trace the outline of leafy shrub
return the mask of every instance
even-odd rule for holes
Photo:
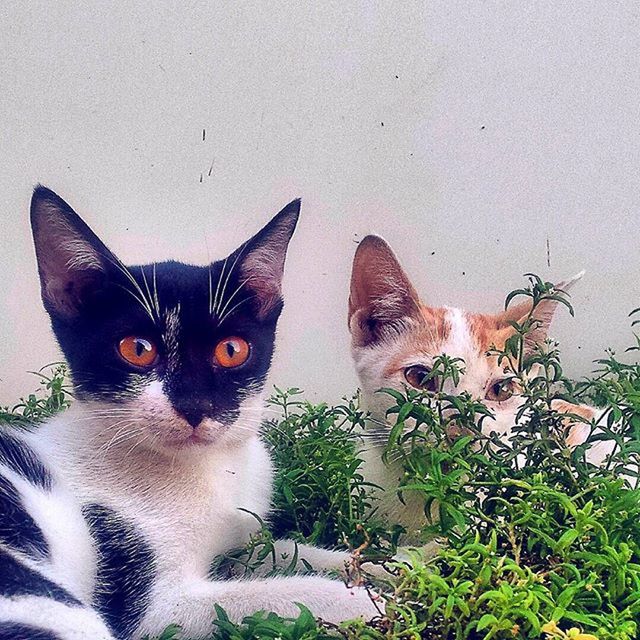
[[[268,423],[264,434],[271,447],[277,472],[274,486],[275,506],[271,524],[278,537],[290,537],[306,543],[322,546],[345,546],[356,548],[366,543],[367,549],[377,549],[384,558],[395,546],[401,527],[395,527],[390,530],[376,517],[371,491],[376,488],[366,481],[362,474],[362,461],[356,453],[361,446],[365,417],[355,398],[345,399],[344,404],[333,407],[322,404],[313,404],[299,399],[301,392],[295,388],[285,392],[277,389],[269,404],[279,408],[281,417]]]
[[[527,353],[524,336],[536,326],[535,309],[547,299],[562,300],[551,284],[531,275],[528,286],[507,297],[507,305],[515,295],[530,297],[533,310],[521,324],[514,323],[515,335],[495,355],[520,388],[524,402],[509,438],[491,434],[489,409],[467,394],[385,390],[396,400],[387,417],[393,426],[385,456],[402,462],[405,472],[399,487],[399,497],[405,491],[419,492],[425,500],[424,541],[436,534],[447,539],[447,547],[434,559],[426,562],[416,551],[410,563],[392,562],[386,566],[396,574],[384,621],[376,621],[367,632],[342,630],[345,637],[450,639],[575,637],[625,640],[636,637],[640,608],[640,491],[636,488],[640,458],[640,365],[620,362],[612,353],[599,362],[594,378],[576,384],[564,377],[557,345],[550,342]],[[288,457],[292,444],[275,429],[269,436],[284,475],[306,485],[300,497],[292,491],[278,503],[285,514],[295,513],[295,522],[312,522],[316,507],[310,497],[326,494],[326,478],[304,473],[304,451],[313,451],[314,467],[330,468],[331,460],[322,458],[335,443],[341,445],[344,469],[357,469],[350,486],[363,488],[356,444],[349,446],[339,438],[314,448],[314,437],[331,438],[332,433],[314,429],[313,407],[297,404],[298,437],[306,442],[300,456]],[[587,397],[603,408],[597,424],[591,424],[586,442],[571,450],[565,443],[570,425],[585,419],[554,410],[554,401],[579,402]],[[442,354],[430,375],[457,383],[465,363]],[[605,438],[617,442],[613,455],[599,468],[587,462],[587,451]],[[361,505],[375,504],[375,496],[366,491],[353,497],[361,515]],[[357,408],[350,404],[349,409],[350,424],[362,424]],[[323,521],[332,522],[331,501],[323,501]],[[376,523],[377,539],[396,540],[389,531],[385,534]],[[452,425],[470,435],[454,438],[450,436]],[[366,512],[352,522],[367,528]],[[350,539],[348,522],[341,525],[342,538]]]

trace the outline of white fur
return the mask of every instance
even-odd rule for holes
[[[172,621],[181,624],[185,638],[205,637],[211,632],[215,604],[221,604],[234,621],[263,608],[288,616],[297,612],[294,602],[302,602],[316,614],[333,623],[359,616],[372,617],[377,611],[364,588],[347,588],[342,582],[316,576],[213,582],[207,578],[213,557],[244,545],[258,525],[251,513],[267,518],[271,499],[272,465],[267,451],[258,434],[263,405],[260,396],[248,396],[242,403],[238,420],[229,426],[209,420],[194,430],[172,410],[159,382],[151,382],[140,398],[128,406],[76,402],[73,407],[24,437],[49,467],[55,470],[57,490],[53,498],[12,476],[51,545],[52,563],[38,565],[42,572],[87,604],[95,585],[95,550],[78,506],[95,503],[111,508],[135,526],[152,548],[156,559],[157,575],[144,619],[133,637],[159,633]],[[348,554],[304,547],[301,556],[320,569],[342,569]],[[30,600],[24,599],[21,618],[0,599],[0,620],[29,619]],[[79,614],[59,605],[60,615],[70,629]],[[279,541],[279,555],[292,556],[293,542]],[[82,638],[69,632],[64,638]],[[191,439],[199,431],[197,441]]]
[[[50,548],[52,563],[37,561],[15,552],[11,555],[18,556],[24,564],[41,572],[44,576],[68,590],[72,590],[75,596],[83,602],[89,602],[94,582],[95,551],[91,543],[86,523],[78,509],[77,501],[56,482],[49,492],[30,483],[10,469],[0,465],[0,474],[8,479],[20,493],[22,504],[38,524]]]

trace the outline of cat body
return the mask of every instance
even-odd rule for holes
[[[32,201],[32,222],[44,304],[50,315],[54,332],[69,364],[76,397],[70,409],[32,430],[0,430],[0,638],[125,639],[158,634],[170,623],[181,625],[182,638],[204,638],[212,632],[216,605],[222,606],[234,621],[260,609],[296,616],[298,601],[332,623],[378,612],[364,588],[347,588],[342,582],[314,575],[233,580],[209,576],[214,557],[245,545],[258,527],[256,517],[267,519],[271,500],[272,464],[260,436],[265,378],[271,362],[278,316],[282,307],[281,285],[286,249],[298,218],[299,202],[293,202],[227,259],[202,268],[172,262],[125,268],[67,204],[47,188],[38,187]],[[342,569],[349,554],[299,546],[299,559],[318,569]],[[293,541],[276,541],[277,555],[287,566],[297,548]]]
[[[212,595],[207,578],[212,559],[247,542],[257,526],[253,512],[264,519],[268,519],[272,469],[268,453],[257,436],[232,449],[213,452],[198,449],[169,461],[161,454],[138,447],[127,440],[120,446],[108,446],[113,434],[107,408],[78,404],[25,438],[38,456],[56,470],[58,481],[81,506],[85,522],[91,535],[106,540],[116,539],[118,548],[107,553],[94,544],[84,550],[71,584],[80,586],[86,601],[91,602],[100,591],[101,574],[115,573],[104,587],[112,590],[114,582],[122,581],[121,589],[128,594],[119,606],[98,606],[107,613],[109,626],[122,638],[135,631],[135,621],[146,630],[161,631],[169,621],[202,629],[211,628],[211,611],[202,610],[202,621],[195,622],[187,604],[181,602],[177,590],[199,583],[204,592]],[[78,446],[77,435],[79,428],[91,443],[89,447]],[[220,606],[242,607],[243,602],[224,602],[225,596],[215,600]],[[137,619],[142,608],[132,603],[147,600],[143,619]],[[101,568],[95,552],[102,553],[107,564]],[[96,576],[87,576],[87,568],[97,566]],[[44,536],[54,541],[59,539],[54,530],[48,535]],[[240,615],[246,615],[254,604],[247,598],[247,609]],[[69,553],[60,553],[59,558],[69,558]],[[95,417],[99,411],[106,412],[103,417]],[[183,598],[194,597],[188,591]],[[68,540],[79,540],[73,534]]]
[[[483,431],[508,438],[524,400],[496,356],[487,354],[492,347],[502,350],[506,341],[514,332],[511,322],[522,322],[531,309],[527,303],[515,306],[499,314],[477,314],[450,307],[433,307],[423,304],[391,249],[383,239],[376,236],[367,236],[358,247],[354,260],[349,305],[349,326],[352,337],[352,354],[361,386],[363,406],[371,416],[365,436],[366,445],[362,453],[366,479],[384,489],[379,494],[380,510],[395,522],[400,522],[407,530],[407,541],[415,541],[425,520],[424,503],[416,492],[403,491],[403,505],[397,497],[397,489],[403,473],[401,462],[382,461],[390,430],[385,413],[394,403],[391,397],[378,391],[386,387],[402,391],[408,386],[427,388],[436,382],[425,379],[437,357],[443,354],[464,360],[464,370],[456,386],[448,379],[439,388],[450,394],[468,392],[473,398],[481,400],[492,413],[492,419],[485,419],[482,424]],[[545,300],[536,308],[536,324],[525,340],[525,349],[545,340],[557,303],[553,300]],[[578,414],[597,423],[601,413],[593,407],[557,402],[555,408],[562,412]],[[575,422],[568,435],[568,443],[573,446],[584,442],[590,430],[589,424]],[[600,464],[613,447],[611,442],[599,442],[588,451],[588,458],[595,464]],[[571,281],[556,287],[560,294],[571,286]]]

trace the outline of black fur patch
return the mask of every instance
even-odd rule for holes
[[[51,489],[51,476],[45,467],[31,448],[17,438],[4,431],[0,430],[0,462],[35,485],[47,490]]]
[[[117,638],[128,638],[138,626],[148,604],[149,594],[155,575],[155,560],[151,548],[133,524],[127,521],[114,511],[103,506],[94,504],[84,507],[83,511],[98,549],[97,579],[98,589],[94,595],[94,606],[103,616],[111,630]]]
[[[24,507],[18,492],[12,483],[0,475],[0,542],[28,555],[34,556],[40,559],[45,559],[49,553],[49,548],[42,531]]]
[[[61,640],[59,636],[48,630],[38,628],[18,623],[4,623],[0,622],[0,640]]]
[[[64,589],[18,561],[0,547],[0,594],[7,597],[26,596],[42,596],[68,604],[82,606],[77,599]]]
[[[161,381],[163,390],[175,409],[195,428],[205,417],[230,425],[247,395],[256,394],[262,389],[273,355],[276,325],[282,307],[281,280],[287,246],[296,224],[301,202],[292,201],[260,231],[224,260],[217,261],[207,266],[193,266],[172,261],[125,267],[66,202],[47,188],[37,187],[33,194],[31,216],[45,307],[50,314],[54,333],[69,365],[77,398],[119,403],[136,398],[150,381]],[[157,351],[156,363],[149,367],[138,367],[119,354],[119,344],[127,336],[139,336],[155,344]],[[227,368],[217,365],[213,355],[218,342],[232,336],[243,338],[250,346],[249,357],[241,366]]]

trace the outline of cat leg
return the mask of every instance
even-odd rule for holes
[[[133,637],[138,638],[159,633],[170,623],[180,624],[182,637],[191,639],[209,637],[214,627],[215,612],[214,605],[221,606],[232,621],[238,622],[248,615],[260,611],[272,611],[282,616],[297,617],[299,610],[295,603],[305,604],[314,615],[332,623],[358,618],[370,619],[380,614],[378,606],[371,600],[377,596],[360,587],[347,587],[342,582],[318,576],[292,576],[261,579],[210,582],[200,579],[180,584],[165,582],[157,584],[139,632]]]
[[[369,562],[362,562],[355,553],[342,550],[332,550],[301,543],[288,539],[274,540],[274,553],[267,556],[261,566],[254,571],[258,575],[265,575],[275,568],[292,569],[297,572],[306,572],[310,570],[320,573],[335,572],[344,578],[359,584],[363,581],[362,573],[376,578],[388,578],[389,574],[382,565]],[[295,565],[291,566],[295,557],[296,559]]]
[[[337,572],[345,578],[354,580],[358,584],[362,581],[362,575],[377,578],[388,579],[393,575],[380,563],[372,563],[358,558],[357,554],[341,550],[332,550],[299,543],[293,540],[285,539],[274,541],[274,555],[269,555],[255,572],[258,575],[265,575],[275,567],[284,568],[291,568],[299,572],[309,571],[309,565],[312,570],[320,573],[332,571]],[[421,545],[398,547],[396,553],[389,561],[394,562],[404,562],[410,564],[416,556],[425,562],[437,556],[442,547],[442,543],[434,540]],[[290,566],[297,553],[297,560],[295,566]]]
[[[265,575],[275,568],[286,569],[291,569],[296,572],[306,572],[310,570],[321,573],[331,571],[336,571],[344,574],[347,567],[352,563],[352,556],[349,552],[341,550],[331,550],[302,543],[289,539],[274,540],[273,547],[273,553],[268,555],[264,560],[262,565],[256,569],[257,575]]]

